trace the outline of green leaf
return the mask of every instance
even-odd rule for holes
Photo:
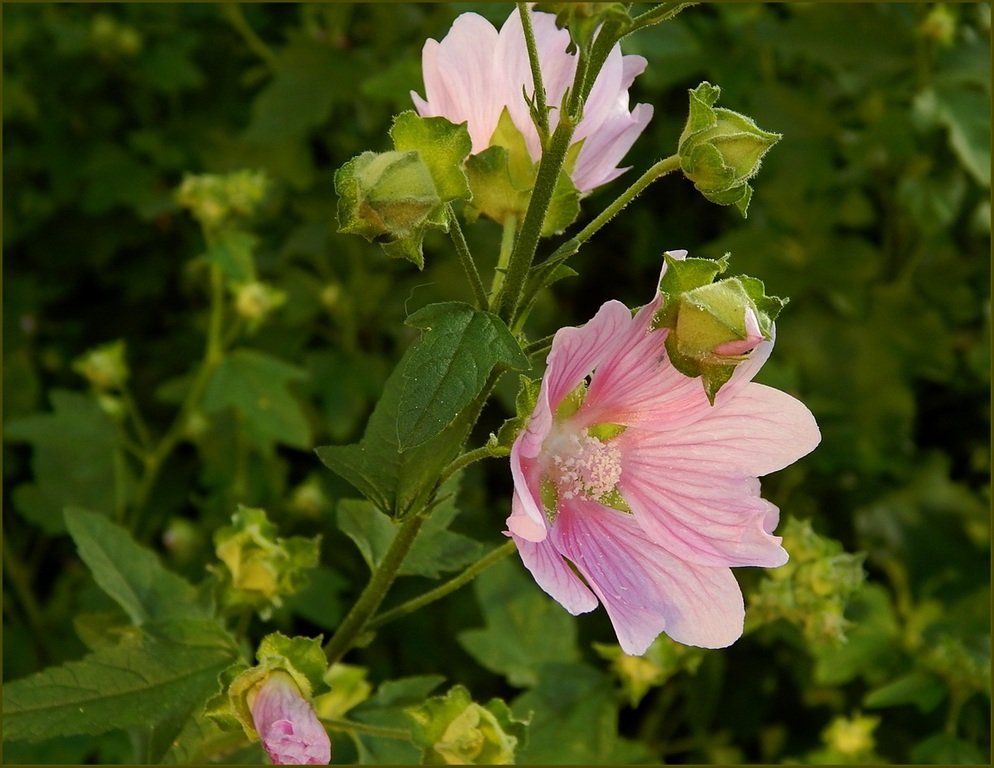
[[[979,89],[956,83],[948,84],[942,83],[933,91],[926,91],[917,98],[915,106],[932,112],[941,124],[947,128],[949,144],[958,157],[963,166],[978,183],[987,188],[991,186],[991,127],[990,96]]]
[[[219,267],[229,281],[236,283],[247,283],[255,280],[256,276],[253,252],[258,242],[258,237],[248,232],[235,229],[223,229],[216,234],[204,256],[208,262]]]
[[[312,128],[326,121],[336,100],[347,94],[354,81],[342,75],[352,64],[346,52],[319,40],[308,34],[301,32],[296,34],[291,33],[288,43],[278,54],[273,78],[259,93],[252,104],[252,118],[245,134],[246,139],[261,142],[273,142],[304,135]]]
[[[133,475],[124,460],[116,426],[94,398],[77,392],[55,389],[50,394],[53,412],[26,416],[5,424],[6,439],[30,442],[33,448],[32,463],[35,484],[18,486],[13,493],[14,504],[24,517],[52,534],[64,532],[63,508],[74,505],[91,509],[111,511],[123,507],[130,497],[134,484]]]
[[[914,671],[898,678],[887,684],[870,691],[864,698],[864,705],[869,708],[883,708],[911,704],[915,705],[922,713],[931,712],[946,697],[946,689],[941,680],[928,673],[921,671]]]
[[[453,501],[449,500],[438,505],[420,530],[411,549],[397,574],[438,578],[443,572],[457,570],[473,562],[484,554],[484,545],[470,538],[447,529],[458,511]],[[338,527],[355,542],[371,571],[378,567],[396,535],[396,526],[390,517],[377,510],[373,504],[365,500],[343,499],[338,503]],[[455,494],[457,483],[452,479],[442,486],[439,495]]]
[[[469,184],[462,167],[472,148],[472,143],[465,122],[457,125],[442,117],[420,117],[414,111],[408,110],[396,116],[389,132],[397,151],[416,150],[430,172],[438,194],[442,201],[470,198]]]
[[[381,684],[373,696],[350,711],[350,718],[367,724],[398,729],[410,729],[411,721],[405,708],[422,704],[432,691],[444,681],[444,677],[437,675],[425,675],[388,681]],[[419,763],[421,751],[409,741],[386,738],[358,733],[354,735],[361,762],[367,764],[413,765]]]
[[[523,687],[537,685],[542,665],[549,663],[578,661],[576,622],[569,614],[537,588],[517,562],[501,562],[479,575],[474,584],[474,590],[486,623],[485,628],[465,630],[458,635],[459,644],[485,668],[505,676],[512,685]]]
[[[205,699],[216,687],[216,676],[238,656],[237,645],[220,625],[208,620],[173,620],[167,623],[145,625],[143,631],[124,638],[120,645],[103,647],[80,660],[49,668],[30,676],[4,684],[4,738],[8,740],[37,740],[51,737],[101,733],[159,722]]]
[[[549,664],[542,668],[537,686],[517,698],[512,704],[512,711],[519,717],[526,717],[531,713],[527,745],[515,755],[521,764],[612,764],[644,761],[649,757],[643,747],[622,740],[618,735],[618,699],[610,678],[600,671],[581,664]]]
[[[387,380],[384,391],[371,416],[362,440],[357,444],[342,446],[322,446],[315,451],[326,465],[353,485],[382,510],[393,517],[401,516],[423,505],[433,491],[440,472],[452,459],[465,439],[470,426],[456,421],[435,438],[416,448],[402,451],[398,443],[397,424],[401,391],[404,384],[403,372],[411,353],[409,349]]]
[[[124,609],[133,623],[139,625],[147,622],[177,617],[205,617],[208,611],[197,601],[194,587],[177,575],[163,567],[154,552],[137,544],[127,531],[112,522],[104,516],[76,508],[68,508],[65,512],[66,526],[76,545],[80,556],[92,573],[97,584]]]
[[[914,764],[955,765],[982,765],[987,761],[979,749],[971,743],[950,734],[942,733],[936,733],[921,741],[912,748],[910,755],[910,762]]]
[[[446,302],[426,306],[408,317],[406,324],[426,330],[421,339],[413,348],[404,367],[404,382],[397,423],[398,445],[402,449],[418,446],[439,434],[482,390],[492,369],[498,365],[517,370],[529,369],[529,363],[520,346],[501,319],[492,313],[480,311],[462,302]]]
[[[210,413],[232,408],[242,417],[249,436],[260,447],[267,449],[274,441],[304,450],[312,441],[309,424],[298,402],[287,390],[288,382],[306,379],[306,372],[266,353],[248,349],[237,349],[226,356],[216,368],[207,386],[204,397],[204,410]]]

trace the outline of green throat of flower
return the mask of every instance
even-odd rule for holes
[[[541,454],[540,494],[545,512],[550,523],[554,522],[561,502],[584,498],[625,513],[632,513],[618,488],[622,472],[621,452],[614,439],[625,431],[625,425],[603,423],[584,428],[575,424],[572,418],[582,404],[586,394],[586,384],[582,383],[563,399],[556,410],[553,427],[543,443]]]

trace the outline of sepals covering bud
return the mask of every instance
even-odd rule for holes
[[[514,719],[506,703],[496,697],[484,706],[474,702],[466,688],[458,684],[444,696],[432,697],[419,707],[405,710],[414,723],[411,734],[413,742],[422,748],[422,762],[426,764],[472,764],[476,765],[513,764],[516,748],[523,744],[527,722]]]
[[[720,94],[720,88],[705,82],[690,91],[689,116],[678,143],[678,152],[683,173],[707,199],[719,205],[735,205],[745,218],[753,190],[748,182],[759,170],[763,156],[783,136],[759,128],[750,118],[730,110],[714,106]]]
[[[252,741],[261,740],[273,764],[328,764],[331,758],[331,744],[327,733],[316,716],[312,702],[313,696],[324,685],[327,663],[321,648],[321,638],[287,637],[278,632],[264,637],[256,652],[257,665],[250,668],[242,664],[229,667],[221,676],[222,692],[207,702],[206,713],[223,728],[229,729],[241,726]]]
[[[431,226],[447,232],[448,224],[445,204],[457,199],[467,199],[470,194],[463,163],[471,148],[471,141],[465,125],[455,125],[442,118],[418,116],[411,110],[397,116],[390,132],[395,147],[393,151],[377,153],[367,151],[345,163],[335,174],[335,189],[339,197],[338,206],[339,232],[359,235],[371,242],[378,241],[390,257],[407,259],[420,268],[424,265],[422,242],[426,229]]]
[[[241,219],[246,219],[254,214],[265,198],[268,186],[268,178],[263,171],[242,170],[223,175],[207,174],[185,176],[176,194],[177,202],[192,213],[206,230],[211,232],[231,226]]]
[[[273,608],[282,606],[282,597],[299,591],[306,583],[306,572],[317,565],[319,557],[320,535],[313,538],[298,537],[282,538],[276,537],[276,528],[268,519],[264,510],[241,506],[232,517],[232,525],[219,529],[214,535],[215,551],[224,566],[212,568],[221,578],[221,603],[230,608],[253,608],[264,619],[269,619]]]
[[[762,281],[746,276],[729,277],[715,282],[714,278],[728,267],[728,254],[717,260],[685,258],[667,252],[664,256],[667,265],[659,282],[664,304],[655,316],[654,327],[670,329],[665,345],[671,361],[680,372],[692,377],[701,376],[707,396],[712,404],[719,389],[729,380],[736,365],[745,360],[760,343],[773,338],[773,322],[787,301],[774,296],[767,296]]]

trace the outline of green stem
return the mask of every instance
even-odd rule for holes
[[[473,292],[477,307],[482,310],[488,308],[488,297],[475,263],[467,244],[452,205],[450,203],[445,206],[449,225],[449,234],[454,246],[458,258]]]
[[[398,530],[387,552],[360,596],[324,648],[329,664],[337,662],[353,645],[358,636],[365,630],[367,623],[379,606],[386,594],[426,518],[416,513],[403,523]]]
[[[515,236],[517,232],[517,216],[510,214],[504,219],[500,250],[491,285],[489,297],[489,306],[492,312],[499,310],[499,302],[515,241]]]
[[[125,407],[125,412],[131,420],[140,443],[144,449],[148,449],[152,444],[151,434],[147,427],[129,387],[125,384],[121,389],[122,401]]]
[[[542,226],[570,145],[575,126],[572,115],[562,114],[547,151],[542,154],[536,180],[519,234],[510,255],[502,289],[496,303],[499,313],[505,320],[509,320],[515,315],[528,271],[531,266],[541,234]]]
[[[533,95],[535,110],[537,114],[536,126],[543,149],[547,146],[549,137],[548,109],[545,90],[541,72],[539,57],[531,17],[526,2],[517,2],[517,9],[520,16],[533,79],[534,91]]]
[[[509,455],[510,450],[503,447],[485,445],[469,451],[459,456],[444,468],[440,474],[438,482],[439,486],[452,475],[456,472],[477,461],[488,458],[505,456]]]
[[[526,293],[523,305],[526,309],[542,284],[541,278],[546,270],[552,269],[576,252],[582,244],[588,240],[647,188],[654,181],[680,168],[680,159],[678,155],[672,155],[657,162],[648,169],[629,187],[575,235],[563,243],[547,258],[534,267],[535,277]],[[511,326],[515,330],[520,330],[526,313],[522,313]]]
[[[411,732],[405,729],[374,725],[335,718],[322,718],[321,721],[323,725],[332,730],[350,733],[359,733],[384,738],[402,740],[411,740]]]
[[[211,265],[211,304],[204,358],[174,420],[156,446],[145,457],[145,471],[135,496],[135,510],[138,514],[145,506],[164,462],[182,438],[189,416],[200,400],[214,370],[222,358],[224,349],[222,335],[224,311],[224,288],[223,275],[219,267]]]
[[[528,344],[523,348],[523,352],[528,358],[542,353],[550,349],[555,334],[551,334]]]
[[[697,2],[665,2],[634,18],[632,25],[626,33],[626,36],[640,29],[658,24],[672,18],[688,7],[698,4]]]
[[[222,13],[229,22],[240,35],[249,48],[264,61],[269,68],[275,71],[277,63],[277,57],[273,51],[254,31],[244,16],[238,4],[234,2],[225,2],[221,7]]]
[[[516,551],[516,546],[513,541],[509,541],[490,552],[442,585],[381,614],[372,619],[367,626],[370,630],[377,629],[389,622],[409,614],[425,606],[450,594],[471,581],[480,573]]]

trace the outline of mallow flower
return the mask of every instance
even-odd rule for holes
[[[728,646],[743,633],[744,598],[730,568],[738,566],[778,567],[789,559],[774,531],[780,515],[776,506],[760,497],[759,477],[782,468],[814,449],[821,436],[811,412],[793,396],[751,381],[771,352],[774,341],[753,339],[732,351],[746,354],[710,405],[700,378],[687,376],[674,369],[664,346],[669,329],[655,327],[654,319],[663,299],[658,290],[654,300],[634,314],[621,302],[608,300],[588,323],[556,332],[533,413],[513,444],[510,458],[515,488],[507,532],[539,586],[576,616],[603,603],[625,653],[640,656],[661,632],[686,645],[714,648]],[[684,259],[687,252],[669,252],[672,258]]]
[[[422,64],[426,98],[410,93],[421,117],[444,117],[454,123],[467,123],[474,155],[489,147],[504,108],[523,137],[533,162],[541,156],[541,142],[524,95],[534,96],[534,85],[519,13],[514,10],[498,31],[483,17],[472,12],[459,15],[442,41],[428,40],[423,47]],[[572,140],[583,143],[570,178],[582,194],[619,177],[626,169],[617,166],[654,114],[651,104],[639,104],[629,111],[629,88],[647,64],[645,58],[635,55],[622,55],[619,45],[614,46],[592,88]],[[560,103],[576,72],[577,56],[566,52],[571,40],[567,30],[556,28],[554,14],[531,12],[531,16],[548,105],[552,107],[549,117],[551,131],[558,124]]]
[[[295,681],[288,673],[278,670],[270,673],[250,695],[249,705],[255,728],[267,753],[274,764],[328,764],[331,759],[331,746],[328,734],[319,721],[310,703],[304,697]]]

